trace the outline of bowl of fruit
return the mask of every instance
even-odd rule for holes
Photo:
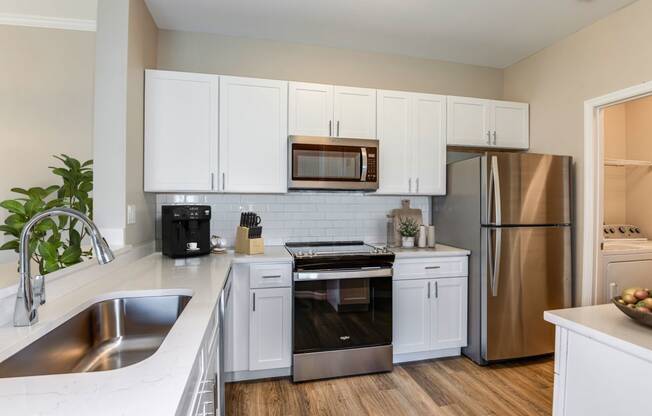
[[[614,297],[612,301],[621,311],[636,321],[644,325],[652,327],[652,292],[648,289],[636,287],[627,289],[619,296]]]

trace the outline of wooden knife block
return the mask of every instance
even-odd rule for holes
[[[249,228],[245,227],[239,226],[236,231],[235,252],[237,253],[250,255],[257,254],[264,254],[264,242],[263,238],[259,238],[249,239]]]

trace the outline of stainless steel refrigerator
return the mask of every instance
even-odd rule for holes
[[[554,327],[543,320],[543,311],[571,307],[572,253],[572,235],[571,158],[564,156],[494,152],[451,163],[447,166],[447,196],[433,198],[433,223],[436,227],[437,241],[470,250],[469,277],[468,345],[462,352],[479,364],[502,360],[547,354],[554,351]]]

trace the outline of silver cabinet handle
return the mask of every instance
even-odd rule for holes
[[[437,269],[441,268],[441,266],[426,266],[425,268],[426,270]]]
[[[336,136],[339,137],[340,133],[340,122],[338,119],[337,123],[336,132]]]
[[[435,298],[438,298],[438,281],[435,281]]]
[[[487,131],[487,144],[491,145],[491,132],[489,131]]]
[[[416,193],[419,193],[419,179],[417,176],[416,181]]]
[[[332,136],[332,120],[329,120],[328,125],[329,132],[329,136]]]
[[[261,277],[265,279],[274,278],[280,278],[283,276],[279,275],[265,275]]]
[[[430,299],[431,295],[430,296],[431,286],[431,282],[428,282],[427,293],[427,298]]]
[[[253,292],[253,310],[255,313],[256,309],[256,294],[257,293]]]
[[[409,193],[413,192],[412,191],[412,178],[409,178]]]
[[[213,173],[209,174],[211,175],[211,190],[214,190],[215,189],[214,182],[214,178],[215,174]]]
[[[223,171],[222,176],[222,189],[224,192],[225,188],[225,174]]]
[[[495,130],[493,132],[493,144],[496,145],[497,143],[497,134]]]

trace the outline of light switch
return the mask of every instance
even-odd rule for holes
[[[127,223],[128,225],[137,223],[136,222],[136,209],[135,205],[128,205],[127,208]]]

